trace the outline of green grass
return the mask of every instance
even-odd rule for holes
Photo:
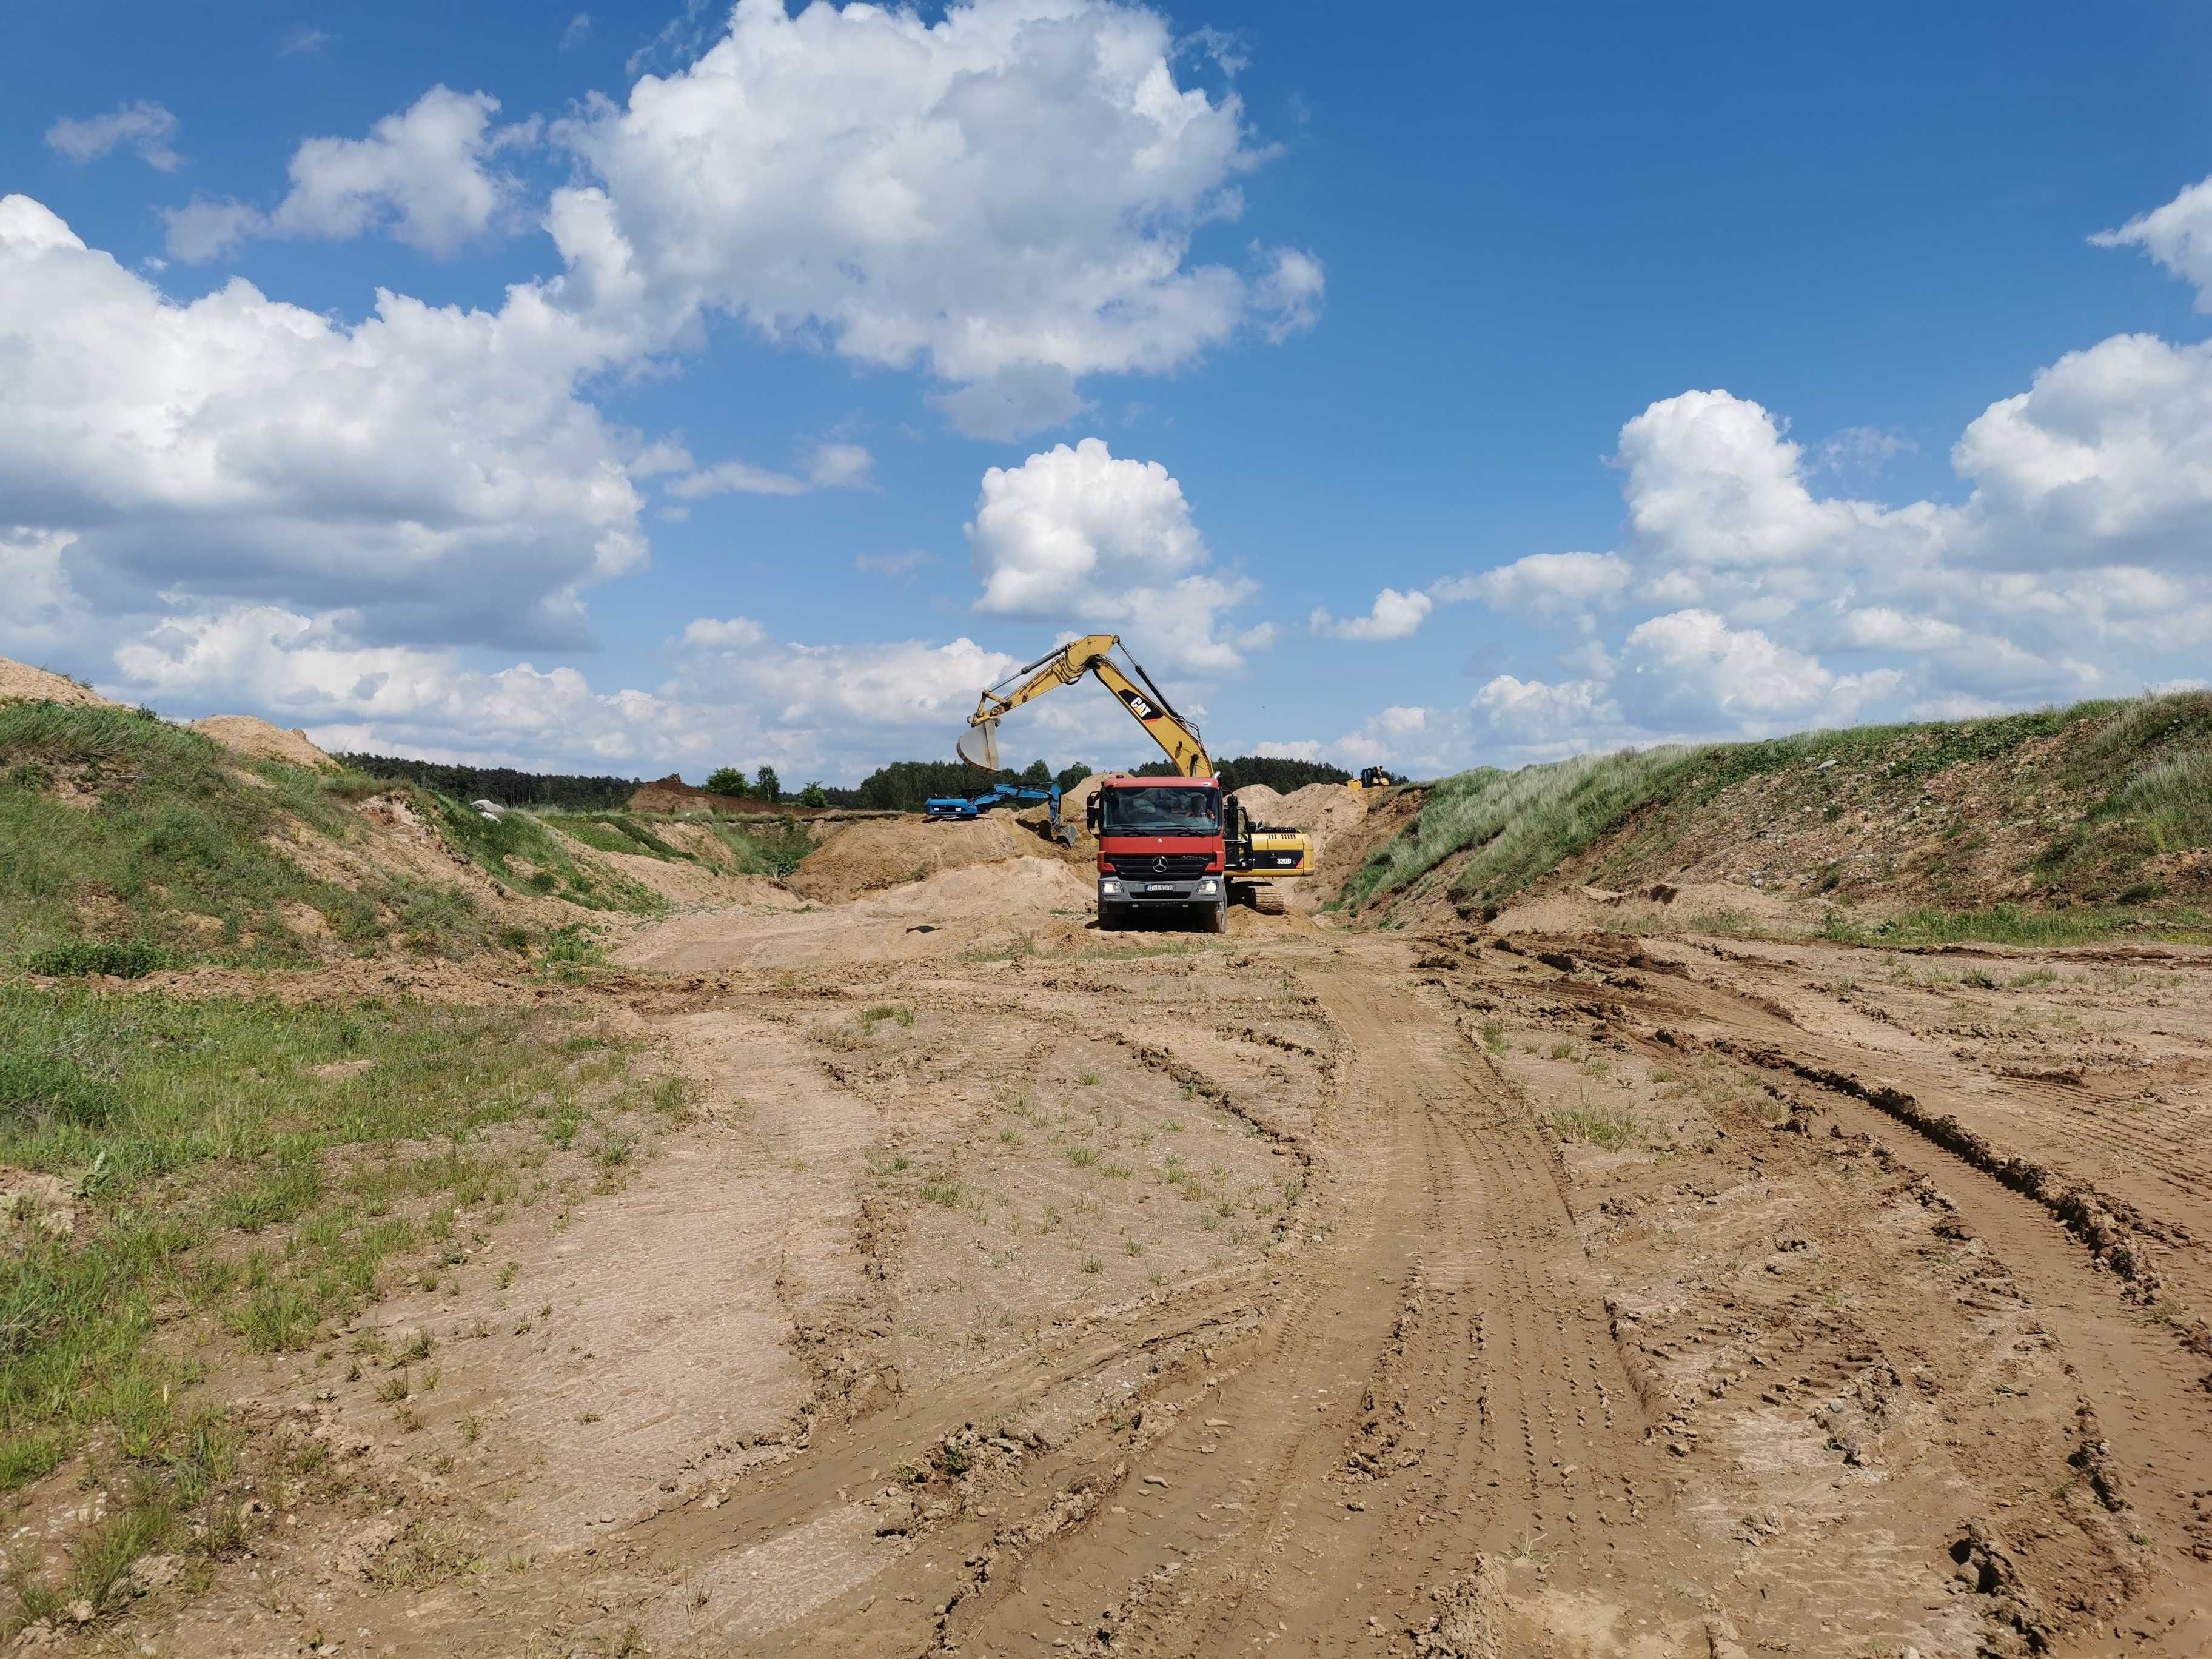
[[[203,957],[273,963],[298,963],[314,953],[285,915],[295,905],[317,910],[341,939],[362,947],[381,942],[386,932],[375,897],[308,877],[268,840],[292,816],[336,838],[346,833],[343,793],[355,781],[269,762],[247,769],[202,734],[135,710],[17,701],[0,704],[0,956],[40,961],[48,971],[79,974]]]
[[[738,872],[783,880],[793,875],[814,845],[803,821],[787,816],[759,814],[746,818],[715,814],[704,822],[730,850]]]
[[[109,941],[81,939],[31,952],[24,957],[24,967],[33,974],[52,976],[110,975],[131,980],[179,965],[173,951],[143,939]]]
[[[1976,908],[1916,907],[1879,922],[1866,925],[1832,912],[1819,936],[1852,943],[1904,945],[1977,943],[2051,947],[2094,943],[2117,939],[2150,939],[2178,943],[2212,943],[2212,915],[2191,910],[2155,912],[2136,906],[2074,906],[2050,908],[1999,904]]]
[[[2027,812],[2039,790],[2054,786],[2074,803],[2036,865],[2057,898],[2106,905],[2111,913],[2061,925],[2077,937],[2103,936],[2124,923],[2115,908],[2165,896],[2141,875],[2146,856],[2212,844],[2212,693],[2187,693],[2125,702],[2102,702],[1966,721],[1853,727],[1747,743],[1655,749],[1586,757],[1507,772],[1482,768],[1428,785],[1416,825],[1376,853],[1346,886],[1345,902],[1356,908],[1411,890],[1448,860],[1460,858],[1450,890],[1463,899],[1500,903],[1610,838],[1596,873],[1617,881],[1657,865],[1706,819],[1708,806],[1729,789],[1785,771],[1802,777],[1802,795],[1834,818],[1853,805],[1891,808],[1954,767],[1980,766],[2002,798],[1990,812]],[[2063,738],[2044,774],[1990,770],[2031,743]],[[2021,924],[1984,917],[1955,922],[1990,938]]]
[[[160,1322],[190,1315],[253,1352],[293,1352],[375,1297],[422,1237],[417,1222],[453,1205],[495,1207],[515,1181],[500,1157],[478,1149],[495,1125],[579,1109],[580,1089],[602,1110],[648,1109],[652,1091],[629,1074],[629,1050],[599,1046],[574,1053],[555,1035],[569,1016],[532,1011],[434,1008],[417,1004],[327,1006],[38,987],[0,983],[0,1164],[58,1178],[76,1217],[67,1235],[21,1224],[0,1261],[0,1492],[20,1489],[83,1451],[93,1462],[87,1476],[116,1495],[108,1529],[78,1545],[63,1583],[19,1584],[21,1618],[54,1593],[103,1606],[134,1553],[177,1533],[223,1482],[204,1470],[212,1427],[192,1393],[208,1339],[161,1345],[150,1340]],[[317,1073],[339,1060],[372,1062],[337,1076]]]
[[[1665,747],[1573,759],[1510,772],[1484,768],[1443,780],[1429,787],[1416,830],[1382,848],[1346,884],[1346,900],[1355,907],[1406,887],[1457,853],[1469,854],[1453,881],[1453,890],[1498,900],[1519,891],[1621,823],[1631,812],[1677,785],[1706,750]]]
[[[1562,1141],[1589,1143],[1607,1150],[1622,1151],[1638,1145],[1642,1136],[1642,1125],[1632,1111],[1622,1107],[1594,1106],[1580,1101],[1573,1107],[1553,1109],[1546,1121]]]
[[[502,882],[528,892],[560,898],[586,908],[654,915],[665,908],[665,901],[644,885],[603,866],[586,869],[536,816],[520,809],[508,809],[492,821],[465,804],[407,785],[419,809],[426,805],[444,832],[466,856]]]
[[[649,856],[666,861],[702,864],[707,862],[660,838],[645,821],[626,812],[605,811],[593,814],[544,812],[537,815],[541,823],[600,852]]]
[[[2155,851],[2166,852],[2212,846],[2212,750],[2200,749],[2174,757],[2140,771],[2112,799],[2112,815],[2134,817]]]

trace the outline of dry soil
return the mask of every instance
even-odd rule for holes
[[[223,1373],[254,1420],[326,1446],[344,1487],[273,1489],[248,1552],[196,1601],[161,1599],[96,1640],[164,1654],[508,1654],[1770,1656],[2201,1654],[2212,1632],[2212,954],[2180,949],[1897,952],[1596,928],[1601,904],[1419,935],[1238,911],[1229,936],[1097,931],[1082,869],[1001,817],[979,825],[851,825],[783,898],[679,916],[638,933],[597,995],[696,1081],[700,1111],[562,1225],[459,1217],[457,1237],[486,1235],[437,1290],[386,1303],[315,1356]],[[352,1336],[429,1338],[437,1386],[396,1403],[385,1370],[348,1371]]]

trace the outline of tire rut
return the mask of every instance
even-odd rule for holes
[[[1316,1159],[1347,1164],[1323,1185],[1330,1240],[1310,1250],[1272,1338],[1238,1374],[1209,1390],[1134,1461],[1115,1499],[1026,1559],[949,1622],[945,1638],[965,1653],[1015,1653],[1076,1638],[1122,1653],[1167,1656],[1233,1651],[1261,1641],[1296,1654],[1368,1652],[1381,1632],[1433,1644],[1493,1554],[1516,1555],[1550,1588],[1635,1596],[1638,1617],[1667,1623],[1665,1575],[1651,1571],[1630,1530],[1662,1503],[1662,1477],[1602,1304],[1579,1273],[1580,1253],[1553,1151],[1508,1121],[1506,1091],[1442,1015],[1390,973],[1318,973],[1313,983],[1345,1041],[1341,1110]],[[1525,1621],[1491,1591],[1480,1623],[1501,1630]]]

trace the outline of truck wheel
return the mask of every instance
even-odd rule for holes
[[[1200,932],[1214,934],[1222,934],[1227,933],[1227,919],[1228,907],[1225,896],[1223,901],[1203,907],[1200,921]]]
[[[1097,908],[1097,926],[1100,931],[1118,931],[1127,926],[1126,914],[1127,907],[1122,904],[1101,901]]]

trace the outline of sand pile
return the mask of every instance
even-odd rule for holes
[[[1332,839],[1362,823],[1368,807],[1365,795],[1340,785],[1315,782],[1284,796],[1265,785],[1254,784],[1236,792],[1236,799],[1259,824],[1303,829],[1311,835],[1318,853],[1325,852]]]
[[[987,921],[1023,915],[1036,921],[1049,916],[1054,908],[1082,909],[1086,920],[1095,898],[1092,884],[1062,860],[1031,855],[989,865],[953,870],[872,896],[865,908],[885,918],[915,918],[944,924]]]
[[[64,677],[0,657],[0,702],[20,699],[45,701],[78,705],[114,706],[110,701]]]
[[[929,823],[916,816],[849,823],[833,830],[817,848],[806,857],[788,885],[803,896],[816,902],[837,902],[946,871],[1023,856],[1035,857],[1048,844],[1006,815],[995,813],[975,821]]]
[[[335,768],[338,763],[311,742],[301,729],[283,729],[255,717],[238,715],[211,716],[191,723],[192,727],[238,755],[252,759],[273,759],[309,768]]]

